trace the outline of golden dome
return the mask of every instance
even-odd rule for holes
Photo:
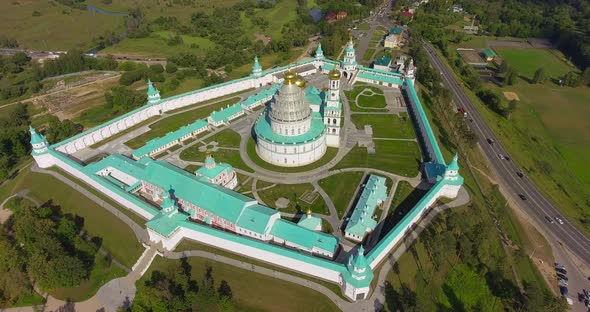
[[[284,79],[286,84],[294,84],[295,82],[295,78],[298,76],[289,69],[284,75]]]
[[[305,89],[306,84],[306,80],[302,77],[298,75],[297,76],[295,80],[295,84],[299,87],[303,89],[304,87]]]
[[[328,75],[329,75],[329,79],[334,80],[336,80],[340,79],[341,75],[340,71],[338,71],[335,67],[334,69],[330,71]]]
[[[310,216],[312,215],[312,213],[311,209],[308,209],[307,211],[307,215]]]

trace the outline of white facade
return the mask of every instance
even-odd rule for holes
[[[291,145],[269,142],[259,138],[257,142],[256,150],[258,155],[264,160],[274,165],[288,167],[294,167],[306,165],[314,162],[322,158],[327,149],[326,135],[324,134],[316,140],[306,143],[298,145]]]

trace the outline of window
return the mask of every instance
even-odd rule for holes
[[[334,117],[333,122],[335,125],[337,122],[337,121]]]

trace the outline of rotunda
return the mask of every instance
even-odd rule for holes
[[[326,141],[326,128],[321,113],[313,111],[306,99],[305,89],[306,83],[304,78],[288,70],[284,75],[284,81],[270,105],[256,122],[254,128],[257,143],[256,150],[259,156],[264,160],[275,165],[289,167],[303,166],[319,159],[325,154],[327,148]]]

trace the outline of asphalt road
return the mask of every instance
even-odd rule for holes
[[[521,168],[512,160],[501,159],[499,155],[507,156],[508,154],[476,109],[457,82],[450,69],[444,64],[431,46],[425,42],[425,49],[433,67],[440,72],[444,83],[452,91],[454,101],[457,107],[464,107],[472,129],[478,136],[480,145],[502,182],[504,187],[511,193],[527,215],[534,219],[543,229],[545,233],[552,235],[559,244],[566,247],[572,253],[586,263],[590,262],[590,240],[585,236],[572,224],[547,200],[527,177],[525,173],[524,177],[518,177],[517,172],[522,172]],[[558,222],[550,223],[546,220],[546,216],[550,218],[560,217],[565,224],[559,224]],[[526,200],[519,198],[521,194],[525,196]],[[488,139],[494,140],[493,144],[488,143]]]

